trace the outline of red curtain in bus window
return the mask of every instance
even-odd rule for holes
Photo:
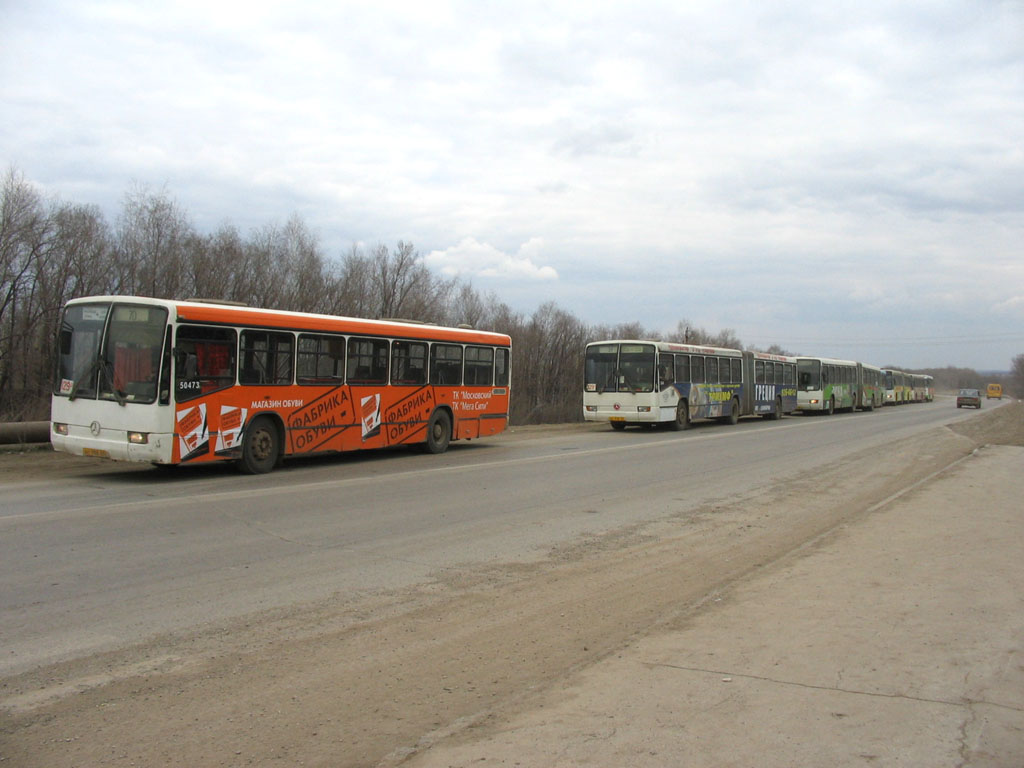
[[[230,355],[229,348],[223,344],[209,344],[197,343],[195,348],[198,366],[198,373],[200,377],[220,377],[230,374]]]
[[[128,383],[147,382],[155,380],[149,348],[134,348],[126,345],[118,344],[115,348],[113,383],[114,388],[119,391],[126,391]]]
[[[232,376],[231,365],[231,351],[228,345],[221,343],[196,343],[195,348],[199,378],[201,379],[201,391],[205,393],[221,388],[224,384],[224,378]]]

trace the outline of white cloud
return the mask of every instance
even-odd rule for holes
[[[914,323],[959,336],[984,331],[985,312],[964,313],[967,303],[1018,313],[1024,277],[1015,269],[1024,237],[1024,160],[1018,126],[1024,123],[1024,65],[1019,53],[1024,6],[954,0],[929,7],[865,0],[836,15],[830,8],[793,0],[764,4],[639,0],[633,4],[527,0],[511,4],[385,0],[373,4],[313,0],[154,4],[36,0],[5,5],[0,36],[0,169],[11,163],[48,192],[77,203],[97,203],[112,220],[131,181],[168,189],[202,228],[229,221],[244,231],[299,214],[323,237],[327,253],[338,254],[353,242],[412,242],[438,271],[486,283],[504,300],[517,291],[524,312],[549,299],[595,323],[636,322],[670,329],[681,316],[703,326],[750,327],[784,345],[791,327],[823,327],[822,312],[842,319],[852,337],[873,335],[861,318],[883,312],[889,337],[922,335]],[[971,361],[967,347],[960,362],[994,368],[1003,363]]]
[[[1009,298],[996,304],[993,308],[995,312],[1024,316],[1024,296],[1018,295]]]
[[[435,250],[425,256],[424,261],[430,267],[446,275],[469,279],[476,277],[537,281],[558,281],[558,274],[554,267],[536,264],[536,260],[541,254],[543,244],[541,239],[533,238],[522,245],[515,254],[507,254],[487,243],[482,243],[473,238],[465,238],[455,246],[442,250]]]

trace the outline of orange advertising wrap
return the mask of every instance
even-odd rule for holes
[[[57,450],[158,464],[234,460],[247,472],[268,472],[285,456],[423,443],[432,454],[447,450],[449,442],[498,434],[508,425],[511,340],[506,334],[398,320],[373,320],[277,311],[219,303],[98,295],[72,300],[63,311],[58,365],[51,408]]]
[[[231,390],[208,396],[203,403],[178,408],[176,422],[180,462],[193,462],[238,456],[246,424],[252,418],[269,412],[281,417],[286,433],[286,454],[304,454],[383,447],[422,442],[431,416],[440,403],[453,414],[453,439],[472,439],[499,433],[507,426],[507,388],[456,388],[440,393],[434,387],[396,388],[367,392],[365,387],[342,386],[317,394],[308,401],[299,399],[251,398],[243,405],[224,402],[239,393]],[[218,415],[214,421],[207,418],[210,411]]]

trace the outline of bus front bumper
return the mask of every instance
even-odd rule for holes
[[[96,435],[89,426],[52,422],[50,440],[54,450],[80,456],[86,456],[124,461],[166,464],[172,462],[173,434],[133,432],[124,430],[100,429]]]
[[[644,406],[622,407],[618,409],[602,406],[584,406],[584,420],[590,422],[624,423],[629,424],[652,424],[660,421],[658,408]]]

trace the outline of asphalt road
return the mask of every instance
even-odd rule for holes
[[[294,461],[265,477],[240,476],[227,466],[165,470],[105,464],[92,471],[66,471],[60,461],[48,461],[44,472],[24,471],[0,485],[0,676],[131,644],[152,635],[320,599],[334,594],[398,588],[428,581],[435,574],[490,562],[529,563],[582,539],[658,520],[663,515],[743,493],[811,469],[839,467],[846,456],[976,413],[958,411],[944,398],[934,403],[827,417],[796,416],[776,423],[744,418],[737,427],[703,423],[684,433],[636,429],[620,433],[591,426],[516,430],[492,440],[457,443],[441,457],[394,450]]]

